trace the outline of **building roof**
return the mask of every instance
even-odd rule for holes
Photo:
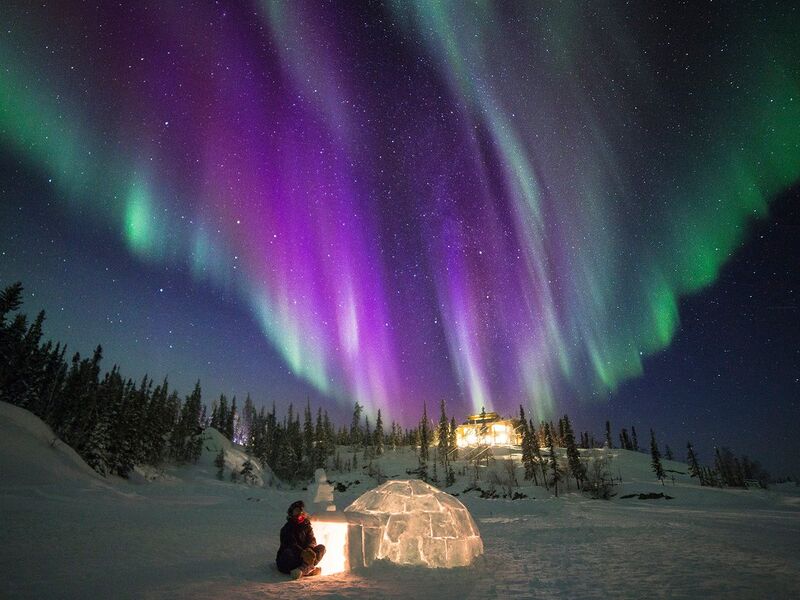
[[[499,414],[495,412],[485,412],[485,413],[473,415],[468,416],[465,424],[488,423],[500,420]]]

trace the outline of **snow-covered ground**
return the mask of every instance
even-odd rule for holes
[[[467,569],[423,569],[382,564],[334,576],[292,581],[273,568],[279,532],[289,502],[306,496],[305,491],[249,486],[216,480],[212,463],[219,439],[209,436],[207,452],[198,466],[170,469],[155,482],[139,476],[132,482],[99,478],[63,443],[51,444],[53,437],[45,425],[27,412],[0,402],[0,598],[433,598],[438,600],[477,598],[800,598],[800,489],[791,484],[767,491],[701,488],[683,474],[663,487],[651,475],[648,455],[615,450],[613,471],[625,481],[612,501],[590,500],[570,492],[556,499],[542,488],[524,487],[519,490],[533,497],[521,500],[481,499],[473,492],[459,496],[474,516],[484,541],[485,555]],[[328,473],[331,481],[361,481],[335,497],[340,509],[378,483],[361,473]],[[412,451],[389,452],[380,462],[385,475],[408,478],[404,470],[416,465]],[[630,493],[664,491],[672,500],[620,499]],[[462,476],[448,492],[462,492],[472,478]],[[230,448],[229,467],[245,460],[236,448]],[[665,468],[686,472],[685,464],[668,461]]]

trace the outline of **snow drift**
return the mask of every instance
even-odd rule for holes
[[[103,480],[71,447],[61,441],[41,419],[25,409],[0,401],[0,472],[4,481],[23,486],[37,486],[71,481],[94,482]]]

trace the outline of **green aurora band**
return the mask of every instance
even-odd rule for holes
[[[60,31],[40,13],[13,6],[2,9],[15,25],[0,40],[0,145],[53,181],[68,217],[117,231],[132,254],[149,264],[176,267],[242,298],[291,370],[326,395],[390,411],[394,402],[420,402],[430,390],[422,365],[436,336],[416,321],[419,309],[397,299],[392,262],[382,245],[393,230],[378,218],[377,189],[393,189],[399,176],[414,200],[409,211],[429,215],[412,249],[430,273],[424,306],[437,308],[437,325],[447,342],[451,372],[471,409],[514,407],[523,396],[542,419],[553,415],[564,388],[578,390],[581,398],[603,393],[642,373],[642,359],[668,346],[679,327],[678,299],[710,285],[743,240],[751,221],[767,216],[770,201],[800,180],[800,49],[797,18],[751,7],[718,9],[704,37],[687,27],[681,40],[670,33],[697,15],[597,3],[513,3],[397,0],[384,17],[437,90],[398,84],[406,111],[393,118],[358,64],[383,61],[379,49],[342,38],[325,9],[280,2],[260,3],[260,42],[230,23],[213,34],[204,50],[187,45],[207,10],[166,8],[145,30],[164,41],[163,49],[121,48],[99,35],[83,39],[74,20]],[[375,138],[397,140],[393,162],[376,168],[373,159],[387,148]],[[107,64],[85,59],[99,39],[111,47]],[[366,118],[379,132],[371,137],[360,124]],[[168,65],[184,74],[173,80],[163,74]],[[221,64],[230,65],[227,73],[208,75]],[[653,13],[668,23],[654,26]]]

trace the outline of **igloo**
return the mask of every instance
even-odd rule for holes
[[[363,564],[368,565],[374,560],[385,559],[400,564],[434,567],[456,567],[469,565],[475,557],[483,554],[483,546],[479,531],[466,507],[454,497],[424,482],[417,480],[391,480],[365,493],[344,510],[348,521],[353,525],[358,524],[361,535],[360,546]]]

